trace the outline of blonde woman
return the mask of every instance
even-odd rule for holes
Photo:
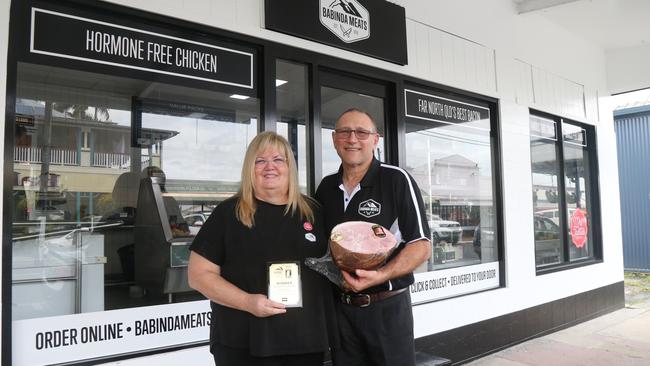
[[[194,240],[189,265],[189,285],[211,300],[212,310],[210,344],[216,365],[322,365],[330,340],[328,329],[330,324],[334,324],[332,298],[329,285],[324,277],[306,268],[303,261],[307,257],[321,257],[326,251],[327,241],[318,206],[299,192],[296,166],[291,148],[286,139],[272,132],[264,132],[255,137],[248,147],[242,168],[241,187],[237,195],[223,202],[215,209]],[[267,292],[276,290],[285,294],[271,300]],[[277,280],[277,276],[285,276],[286,280]]]

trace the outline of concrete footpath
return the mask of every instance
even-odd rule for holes
[[[551,334],[525,342],[466,364],[473,366],[536,366],[549,365],[553,366],[572,365],[598,366],[602,365],[631,366],[650,366],[650,287],[648,283],[649,275],[639,281],[626,273],[626,307],[603,316]]]

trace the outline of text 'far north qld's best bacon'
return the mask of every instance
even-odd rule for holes
[[[356,269],[374,270],[383,265],[397,245],[396,239],[392,233],[383,227],[379,225],[367,222],[357,221],[349,221],[338,225],[333,228],[330,237],[329,244],[334,262],[341,270],[352,272]]]

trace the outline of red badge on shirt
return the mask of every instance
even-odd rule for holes
[[[306,231],[312,231],[313,227],[311,223],[309,222],[304,222],[303,226]]]

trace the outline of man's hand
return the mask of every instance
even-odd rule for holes
[[[418,266],[429,258],[431,254],[431,245],[429,241],[425,239],[421,239],[407,244],[403,250],[395,257],[378,270],[372,271],[357,269],[354,274],[342,271],[344,282],[343,287],[351,289],[355,292],[359,292],[366,289],[383,283],[389,280],[412,272]]]
[[[374,270],[370,271],[367,270],[357,269],[353,275],[345,271],[342,271],[344,279],[344,286],[350,289],[355,292],[360,292],[366,289],[383,283],[389,279],[382,272]]]

